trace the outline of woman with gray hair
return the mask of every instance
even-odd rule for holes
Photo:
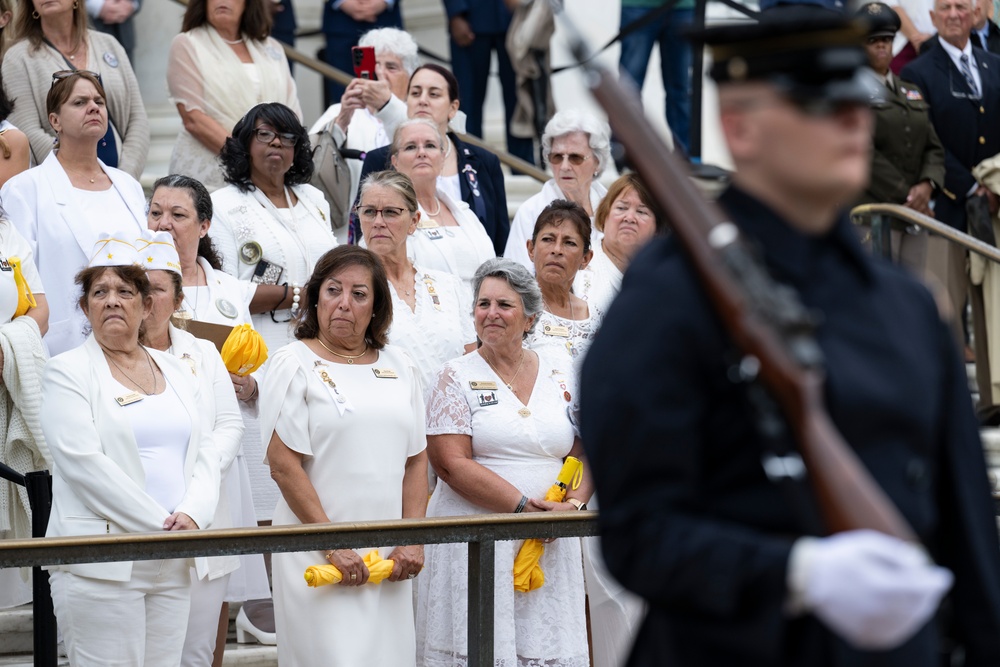
[[[330,132],[338,148],[360,153],[360,157],[346,158],[350,170],[352,183],[349,202],[355,202],[365,153],[389,144],[396,126],[407,118],[406,94],[409,78],[419,65],[417,44],[409,33],[395,28],[379,28],[366,32],[357,43],[362,47],[375,47],[375,79],[356,78],[347,87],[339,102],[330,106],[308,131],[314,147],[323,131]]]
[[[427,516],[465,516],[483,513],[569,511],[585,508],[592,491],[589,476],[560,503],[544,501],[545,493],[558,476],[566,456],[583,457],[574,416],[578,398],[569,358],[524,349],[523,340],[532,330],[542,309],[542,296],[532,276],[520,265],[506,258],[487,260],[475,274],[474,324],[482,345],[477,352],[447,362],[440,372],[427,404],[428,453],[439,480],[427,508]],[[545,575],[545,586],[528,592],[514,591],[513,564],[522,542],[497,542],[495,556],[495,663],[516,665],[535,664],[582,667],[589,664],[584,604],[584,585],[580,540],[566,539],[548,544],[540,562]],[[417,664],[433,667],[464,663],[468,657],[466,544],[442,544],[425,546],[425,571],[417,582]]]
[[[610,146],[610,130],[607,124],[590,114],[576,110],[564,110],[555,114],[547,124],[542,137],[543,158],[552,168],[554,177],[545,183],[541,191],[524,202],[518,210],[513,220],[503,256],[515,260],[533,272],[534,265],[528,254],[527,247],[539,213],[554,200],[562,199],[574,202],[583,208],[592,221],[596,210],[608,190],[597,180],[611,161]],[[601,241],[601,234],[594,228],[591,244],[595,246]]]

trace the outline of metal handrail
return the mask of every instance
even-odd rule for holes
[[[553,177],[534,165],[506,152],[493,147],[482,139],[469,134],[457,134],[462,141],[486,150],[496,155],[499,161],[511,168],[531,177],[543,184]],[[324,77],[346,86],[352,81],[354,77],[326,63],[306,55],[288,44],[279,42],[283,48],[288,59],[298,63]],[[187,6],[189,0],[173,0],[179,4]]]
[[[468,666],[473,667],[494,667],[494,625],[495,541],[531,538],[557,538],[590,536],[597,533],[596,511],[573,512],[518,514],[496,514],[331,524],[312,524],[256,528],[124,534],[0,541],[0,568],[115,561],[302,551],[369,547],[375,545],[426,544],[468,542]]]
[[[918,226],[991,260],[1000,263],[1000,250],[952,227],[911,209],[900,205],[879,203],[860,205],[851,210],[851,216],[861,218],[868,217],[874,219],[881,216],[892,217]]]

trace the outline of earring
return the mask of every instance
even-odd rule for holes
[[[31,15],[33,19],[38,20],[40,17],[39,13],[37,11],[33,11]]]
[[[79,2],[75,1],[73,5],[73,9],[75,10],[79,8]]]

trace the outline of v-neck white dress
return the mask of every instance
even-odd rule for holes
[[[530,498],[542,498],[555,480],[578,432],[574,423],[578,400],[572,369],[567,360],[539,352],[539,369],[529,401],[525,406],[501,381],[478,352],[449,361],[442,369],[427,405],[427,435],[458,434],[471,436],[473,460],[507,480]],[[547,544],[540,563],[545,575],[545,586],[525,594],[513,591],[513,563],[522,541],[496,542],[495,609],[495,662],[499,665],[544,665],[548,667],[586,667],[589,663],[584,607],[584,583],[580,540],[572,537]],[[441,544],[425,546],[425,569],[417,579],[417,663],[425,667],[449,667],[467,663],[467,544]],[[440,479],[428,505],[427,516],[460,516],[488,512],[466,500]],[[474,390],[470,382],[495,382],[498,389]],[[518,411],[524,408],[531,412],[525,417]]]

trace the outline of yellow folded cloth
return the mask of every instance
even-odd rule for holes
[[[343,577],[338,568],[331,564],[309,566],[304,574],[305,580],[310,587],[318,587],[330,584],[336,584],[342,581]],[[364,556],[363,560],[369,571],[368,584],[379,584],[391,575],[394,565],[394,561],[381,558],[378,550],[373,550]]]
[[[514,589],[519,592],[528,592],[544,585],[544,574],[540,564],[540,559],[544,552],[544,545],[540,539],[526,539],[515,557],[513,571]],[[574,457],[568,456],[555,482],[546,493],[545,500],[553,502],[562,502],[570,488],[577,489],[582,481],[583,466],[582,462]]]
[[[221,350],[221,355],[226,367],[230,372],[240,376],[244,376],[255,371],[266,361],[268,354],[267,347],[262,337],[248,324],[243,324],[233,328]]]
[[[18,257],[10,257],[8,261],[13,271],[16,289],[18,296],[18,302],[14,316],[17,317],[24,315],[29,309],[38,306],[24,276],[22,266],[22,260]]]

